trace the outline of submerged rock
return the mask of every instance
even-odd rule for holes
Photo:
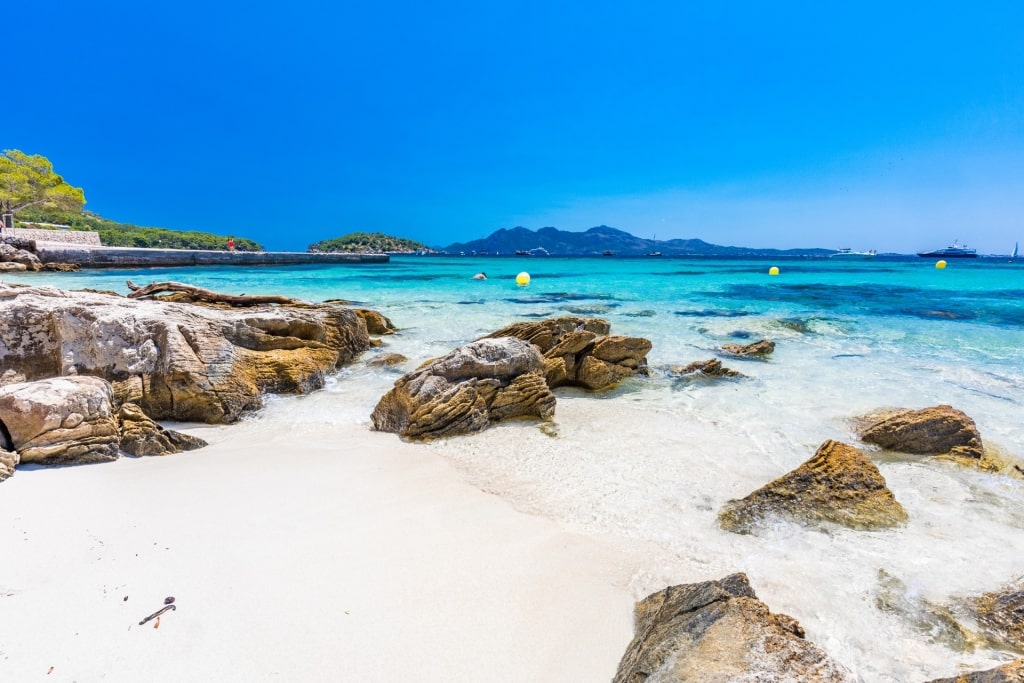
[[[112,408],[113,394],[110,384],[102,379],[94,377],[60,377],[40,381],[6,385],[0,388],[0,423],[11,441],[11,449],[17,451],[21,463],[62,464],[99,462],[119,458],[118,431]]]
[[[400,364],[409,361],[407,357],[401,354],[395,353],[386,353],[375,357],[367,361],[367,365],[375,367],[388,367]]]
[[[703,361],[696,361],[684,366],[676,366],[670,369],[670,375],[684,377],[694,375],[713,378],[740,378],[745,376],[737,371],[724,367],[720,360],[714,358]]]
[[[963,412],[948,405],[940,405],[919,410],[904,409],[886,413],[878,419],[866,418],[859,435],[863,441],[890,450],[914,454],[950,455],[956,457],[979,459],[984,455],[981,437],[973,420]]]
[[[594,391],[609,388],[623,379],[647,371],[646,354],[651,350],[651,343],[648,339],[608,335],[611,326],[605,320],[593,318],[563,317],[533,322],[515,323],[483,338],[518,338],[529,342],[536,346],[544,356],[546,382],[552,389],[561,386],[577,386]]]
[[[149,418],[145,414],[137,405],[129,403],[122,406],[117,416],[117,420],[120,433],[120,449],[126,453],[136,456],[167,455],[200,448],[208,444],[202,439],[165,428]]]
[[[952,677],[932,680],[927,683],[1024,683],[1024,659],[1018,659],[991,669],[961,674]]]
[[[467,344],[399,379],[391,390],[380,399],[371,416],[375,430],[398,433],[403,438],[423,440],[476,432],[497,421],[516,418],[548,419],[554,414],[555,398],[543,377],[544,361],[535,346],[520,339],[509,337],[498,339],[481,339]]]
[[[1018,652],[1024,653],[1024,583],[999,591],[988,593],[969,601],[969,605],[975,613],[978,624],[983,628],[986,636],[993,640]]]
[[[774,516],[811,524],[832,523],[856,529],[874,529],[895,526],[907,520],[906,511],[894,497],[874,463],[860,450],[840,442],[828,440],[819,447],[813,457],[794,470],[740,500],[730,500],[717,517],[722,528],[739,533],[752,533],[759,525]]]
[[[757,598],[745,574],[737,573],[720,580],[668,587],[647,597],[635,606],[635,635],[619,664],[613,683],[716,683],[728,681],[801,681],[811,683],[844,683],[855,679],[817,646],[806,640],[804,631],[796,620],[786,615],[773,613]]]
[[[762,339],[758,341],[747,345],[733,344],[726,344],[722,346],[722,351],[731,355],[745,357],[756,357],[763,358],[773,353],[775,346],[775,342],[766,339]]]
[[[0,377],[10,372],[29,381],[67,375],[91,375],[107,379],[114,386],[115,405],[135,401],[151,419],[228,423],[237,420],[243,412],[260,407],[262,393],[303,393],[322,387],[326,375],[370,346],[365,324],[353,311],[333,305],[231,308],[127,298],[92,292],[68,292],[49,287],[16,287],[0,283],[0,318],[8,324],[0,326]]]

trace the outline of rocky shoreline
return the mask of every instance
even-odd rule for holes
[[[19,464],[61,465],[112,460],[122,455],[164,455],[203,447],[203,441],[160,426],[159,419],[229,424],[260,406],[264,393],[303,394],[322,387],[327,376],[379,342],[370,336],[395,332],[395,326],[378,312],[335,304],[197,302],[185,292],[133,298],[107,293],[0,284],[0,438],[0,480],[12,475]],[[373,427],[415,442],[472,433],[506,419],[549,420],[556,408],[555,388],[569,385],[600,392],[630,377],[647,374],[647,339],[612,336],[607,321],[591,318],[558,318],[511,325],[428,362],[399,379],[373,410]],[[666,587],[636,605],[636,635],[620,663],[615,683],[748,680],[852,681],[858,679],[807,639],[796,619],[770,612],[741,573],[717,581]],[[814,526],[838,525],[865,531],[902,525],[908,514],[888,489],[867,448],[827,440],[802,466],[721,509],[718,522],[726,531],[756,535],[762,526],[782,518]],[[1020,470],[992,460],[972,419],[949,405],[918,409],[890,409],[852,418],[862,442],[890,451],[941,458],[997,474],[1020,476]],[[936,619],[947,619],[966,642],[993,642],[1009,653],[1024,654],[1024,589],[1007,576],[1007,587],[952,606],[930,608]],[[940,681],[1022,681],[1024,659],[997,668]],[[730,375],[710,361],[675,372],[704,372],[711,382]],[[751,353],[768,354],[774,345],[763,339]],[[725,354],[744,355],[743,349],[724,349]]]

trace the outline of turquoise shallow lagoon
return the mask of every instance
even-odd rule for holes
[[[886,532],[821,531],[783,523],[753,537],[720,531],[715,517],[724,501],[742,496],[803,463],[826,438],[856,443],[850,419],[877,408],[952,404],[975,418],[986,445],[1024,461],[1024,264],[992,260],[952,261],[941,271],[929,259],[875,259],[871,261],[557,258],[396,257],[388,264],[362,266],[89,271],[68,274],[4,275],[4,281],[127,291],[126,279],[141,284],[169,279],[233,294],[285,294],[313,301],[344,299],[382,311],[401,329],[375,352],[398,352],[411,359],[396,371],[354,364],[312,397],[274,399],[240,430],[277,425],[301,431],[302,423],[335,424],[341,448],[346,430],[369,429],[369,412],[394,380],[423,361],[514,321],[561,315],[599,316],[611,321],[613,333],[651,338],[651,377],[631,380],[598,397],[561,389],[553,429],[513,422],[477,435],[421,446],[451,463],[467,480],[523,511],[549,517],[571,528],[645,549],[629,584],[638,598],[669,583],[690,582],[745,570],[759,595],[774,609],[799,618],[811,639],[867,681],[912,681],[951,675],[960,667],[987,668],[1011,657],[995,649],[968,649],[927,618],[926,604],[952,605],[961,598],[992,590],[1022,576],[1019,548],[1024,548],[1024,482],[922,458],[881,456],[875,459],[894,494],[911,516],[906,527]],[[768,361],[723,360],[748,378],[720,383],[686,384],[667,375],[670,366],[711,358],[722,343],[754,341],[765,336],[778,344]],[[529,287],[516,286],[515,275],[526,270],[531,276]]]

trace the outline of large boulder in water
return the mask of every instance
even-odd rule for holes
[[[1018,659],[991,669],[961,674],[952,677],[932,680],[927,683],[1024,683],[1024,659]]]
[[[775,516],[811,524],[832,523],[858,529],[873,529],[895,526],[907,520],[906,511],[894,497],[874,463],[860,450],[840,442],[828,440],[819,447],[814,456],[796,469],[739,500],[728,501],[719,515],[719,523],[724,529],[739,533],[751,533],[761,524]]]
[[[114,388],[116,405],[135,401],[151,419],[226,423],[236,421],[244,411],[260,408],[262,393],[303,393],[322,387],[326,375],[370,346],[365,323],[351,310],[337,306],[259,306],[236,308],[127,298],[105,293],[64,291],[49,287],[22,287],[0,284],[0,347],[0,377],[33,380],[66,375],[92,375],[109,380]]]
[[[647,372],[647,354],[652,347],[651,342],[643,338],[619,336],[609,336],[610,326],[606,320],[595,318],[564,317],[539,321],[514,323],[483,338],[513,337],[533,343],[544,356],[546,381],[550,387],[576,386],[594,391],[608,388],[628,377]]]
[[[102,378],[84,377],[61,377],[0,387],[0,424],[10,439],[12,449],[18,452],[21,463],[62,464],[108,461],[119,457],[119,435],[112,407],[113,393],[110,384]]]
[[[477,340],[467,344],[399,379],[391,390],[380,399],[371,416],[375,430],[397,433],[405,439],[423,440],[481,431],[493,422],[515,418],[549,419],[554,413],[555,399],[543,377],[544,361],[534,345],[515,338]]]
[[[757,597],[744,574],[739,573],[714,581],[668,587],[647,597],[636,605],[634,637],[620,663],[612,683],[722,683],[728,681],[800,681],[808,683],[844,683],[856,680],[821,649],[805,639],[805,633],[796,620],[783,614],[774,614]]]
[[[886,412],[874,419],[866,417],[859,434],[862,441],[890,450],[914,454],[946,454],[957,457],[980,459],[984,452],[980,434],[973,420],[963,412],[948,405],[940,405],[919,410],[904,409]]]

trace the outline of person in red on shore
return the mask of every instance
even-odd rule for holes
[[[227,243],[227,248],[230,252],[234,250],[234,242],[233,237],[229,237]]]

